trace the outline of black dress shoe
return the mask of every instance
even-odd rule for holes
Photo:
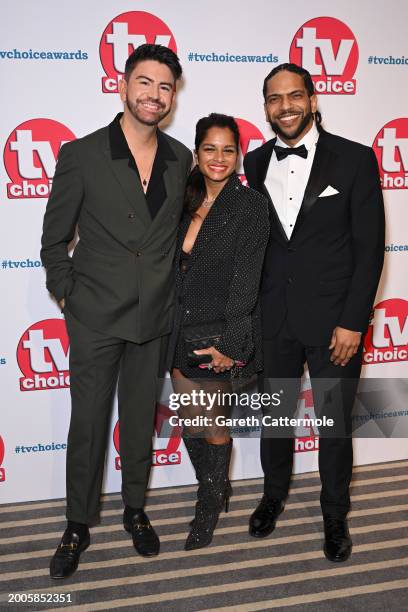
[[[334,562],[342,562],[347,560],[351,554],[352,546],[352,542],[350,536],[346,519],[340,519],[328,516],[324,516],[324,530],[325,536],[324,549],[324,553],[327,559]]]
[[[70,527],[66,529],[59,545],[50,563],[50,577],[54,579],[62,579],[71,576],[77,569],[81,553],[88,548],[90,541],[89,529],[85,526],[82,532],[78,533]]]
[[[160,541],[147,516],[143,509],[133,509],[127,506],[126,506],[124,511],[123,522],[125,530],[132,534],[133,542],[135,549],[141,556],[150,557],[158,555],[160,547]]]
[[[272,533],[275,528],[277,519],[284,509],[284,502],[280,499],[269,499],[264,495],[258,506],[251,516],[249,522],[249,534],[254,537],[262,538],[267,536]]]

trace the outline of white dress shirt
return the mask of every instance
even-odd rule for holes
[[[309,153],[306,159],[294,154],[288,156],[279,162],[273,150],[265,181],[265,186],[268,191],[281,223],[288,238],[290,238],[302,203],[304,194],[312,166],[319,134],[315,122],[307,133],[296,145],[296,147],[304,145]],[[277,136],[276,145],[283,147],[288,146]]]

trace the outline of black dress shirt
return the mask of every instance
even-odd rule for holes
[[[174,154],[158,129],[157,134],[158,145],[147,190],[145,195],[148,208],[153,220],[167,197],[163,176],[166,166],[166,159],[174,159]],[[109,135],[111,154],[112,159],[124,159],[128,158],[129,167],[134,170],[139,180],[142,181],[136,163],[129,147],[119,121],[124,113],[119,113],[109,126]]]

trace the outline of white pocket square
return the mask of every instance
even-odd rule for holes
[[[329,185],[324,190],[319,196],[320,197],[325,197],[335,195],[339,193],[339,191]]]

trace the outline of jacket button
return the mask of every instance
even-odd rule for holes
[[[290,276],[287,280],[288,285],[289,284],[292,284],[293,282],[292,276],[291,278]]]
[[[143,254],[139,251],[136,251],[136,256],[138,257],[142,255]]]
[[[136,218],[136,214],[134,213],[130,213],[128,214],[128,218],[130,221],[134,221]]]

